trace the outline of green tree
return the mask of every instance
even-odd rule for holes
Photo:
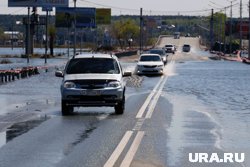
[[[0,26],[0,43],[3,43],[6,38],[6,34],[5,36],[4,31]]]
[[[112,26],[112,30],[114,38],[116,38],[118,41],[121,48],[123,48],[124,45],[127,44],[130,46],[131,44],[131,38],[133,41],[137,41],[134,39],[137,39],[139,35],[139,27],[134,20],[130,19],[125,19],[127,20],[122,20],[114,22]]]
[[[223,41],[225,37],[225,27],[226,15],[224,13],[218,12],[214,14],[214,39],[218,41]]]

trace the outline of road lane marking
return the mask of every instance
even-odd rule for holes
[[[143,137],[145,132],[143,131],[139,131],[136,136],[130,148],[120,166],[121,167],[129,167],[138,149]]]
[[[104,165],[104,167],[113,167],[115,163],[120,156],[122,152],[127,144],[133,133],[133,131],[127,131],[118,145],[108,160]]]
[[[136,124],[133,129],[133,131],[139,131],[141,128],[145,120],[145,118],[143,118],[139,119],[136,123]]]
[[[113,167],[116,162],[121,155],[129,141],[133,133],[133,132],[138,131],[127,153],[120,166],[121,167],[129,167],[132,162],[135,155],[144,136],[145,132],[140,130],[146,118],[151,118],[151,117],[159,98],[161,94],[168,77],[162,76],[161,76],[160,80],[159,80],[154,88],[148,96],[147,98],[141,107],[136,116],[138,120],[135,125],[132,131],[127,131],[122,139],[108,160],[104,165],[104,167]],[[146,111],[148,111],[145,117],[144,119],[143,116]]]
[[[164,86],[166,82],[168,77],[166,77],[161,84],[161,85],[157,93],[151,102],[147,113],[145,118],[148,119],[150,119],[154,111],[159,98],[162,92]]]
[[[162,81],[164,77],[162,76],[158,82],[157,84],[149,95],[144,103],[140,109],[136,116],[137,119],[142,118],[143,115],[146,110],[146,109],[154,95],[155,95],[156,91],[160,85],[160,84]]]

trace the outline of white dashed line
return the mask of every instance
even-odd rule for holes
[[[146,109],[154,95],[155,95],[156,91],[160,85],[163,79],[163,75],[160,80],[159,80],[157,84],[149,95],[144,103],[137,114],[136,116],[137,120],[138,118],[142,118],[143,115],[146,110]]]

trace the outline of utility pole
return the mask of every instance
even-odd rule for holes
[[[46,32],[45,45],[45,65],[47,62],[47,58],[48,44],[48,10],[46,7]]]
[[[14,46],[14,40],[13,42],[14,38],[14,22],[13,24],[14,20],[13,18],[14,18],[13,14],[11,17],[12,17],[12,32],[11,43],[12,51]]]
[[[30,49],[31,45],[30,47],[30,7],[28,7],[28,22],[27,20],[28,23],[27,24],[28,28],[27,29],[26,42],[27,46],[26,47],[27,51],[26,52],[27,59],[27,63],[29,63]]]
[[[240,0],[240,51],[242,48],[242,0]]]
[[[226,34],[224,29],[224,54],[226,54]],[[225,9],[225,20],[224,25],[226,25],[226,6]]]
[[[73,56],[76,56],[76,0],[72,0],[74,1],[74,51]]]
[[[230,42],[229,46],[230,44],[229,48],[230,46],[229,50],[230,54],[229,52],[230,55],[232,51],[232,2],[231,0],[231,5],[230,18],[230,40],[229,38]]]
[[[220,17],[221,21],[220,28],[220,32],[219,39],[220,43],[219,48],[221,54],[222,51],[222,44],[223,36],[222,31],[223,19],[223,15],[221,12],[221,19]]]
[[[214,30],[214,17],[213,8],[212,11],[210,22],[210,50],[212,50],[213,46],[213,41],[214,39],[213,38],[214,34],[213,30],[214,32],[213,28]]]
[[[249,28],[248,32],[249,36],[248,39],[249,37],[248,41],[249,39],[248,48],[248,57],[250,60],[250,0],[249,1],[249,7],[248,5],[249,9]]]
[[[143,20],[142,13],[143,9],[141,7],[140,10],[140,54],[142,54],[143,44],[143,33],[142,28],[143,30]]]

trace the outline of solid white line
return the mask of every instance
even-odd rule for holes
[[[153,100],[152,100],[147,113],[145,118],[147,119],[151,118],[152,115],[157,103],[160,96],[162,92],[164,85],[166,82],[168,77],[166,77],[163,82],[162,82],[160,87],[156,95]]]
[[[133,131],[127,131],[118,145],[108,160],[104,165],[104,167],[113,167],[115,163],[121,154],[127,144],[133,133]]]
[[[142,139],[144,135],[144,131],[139,131],[136,136],[130,148],[120,166],[121,167],[129,167],[138,149]]]
[[[136,116],[137,119],[142,118],[143,115],[146,109],[152,98],[155,94],[155,93],[163,79],[163,75],[158,82],[157,84],[149,95],[140,109]]]

